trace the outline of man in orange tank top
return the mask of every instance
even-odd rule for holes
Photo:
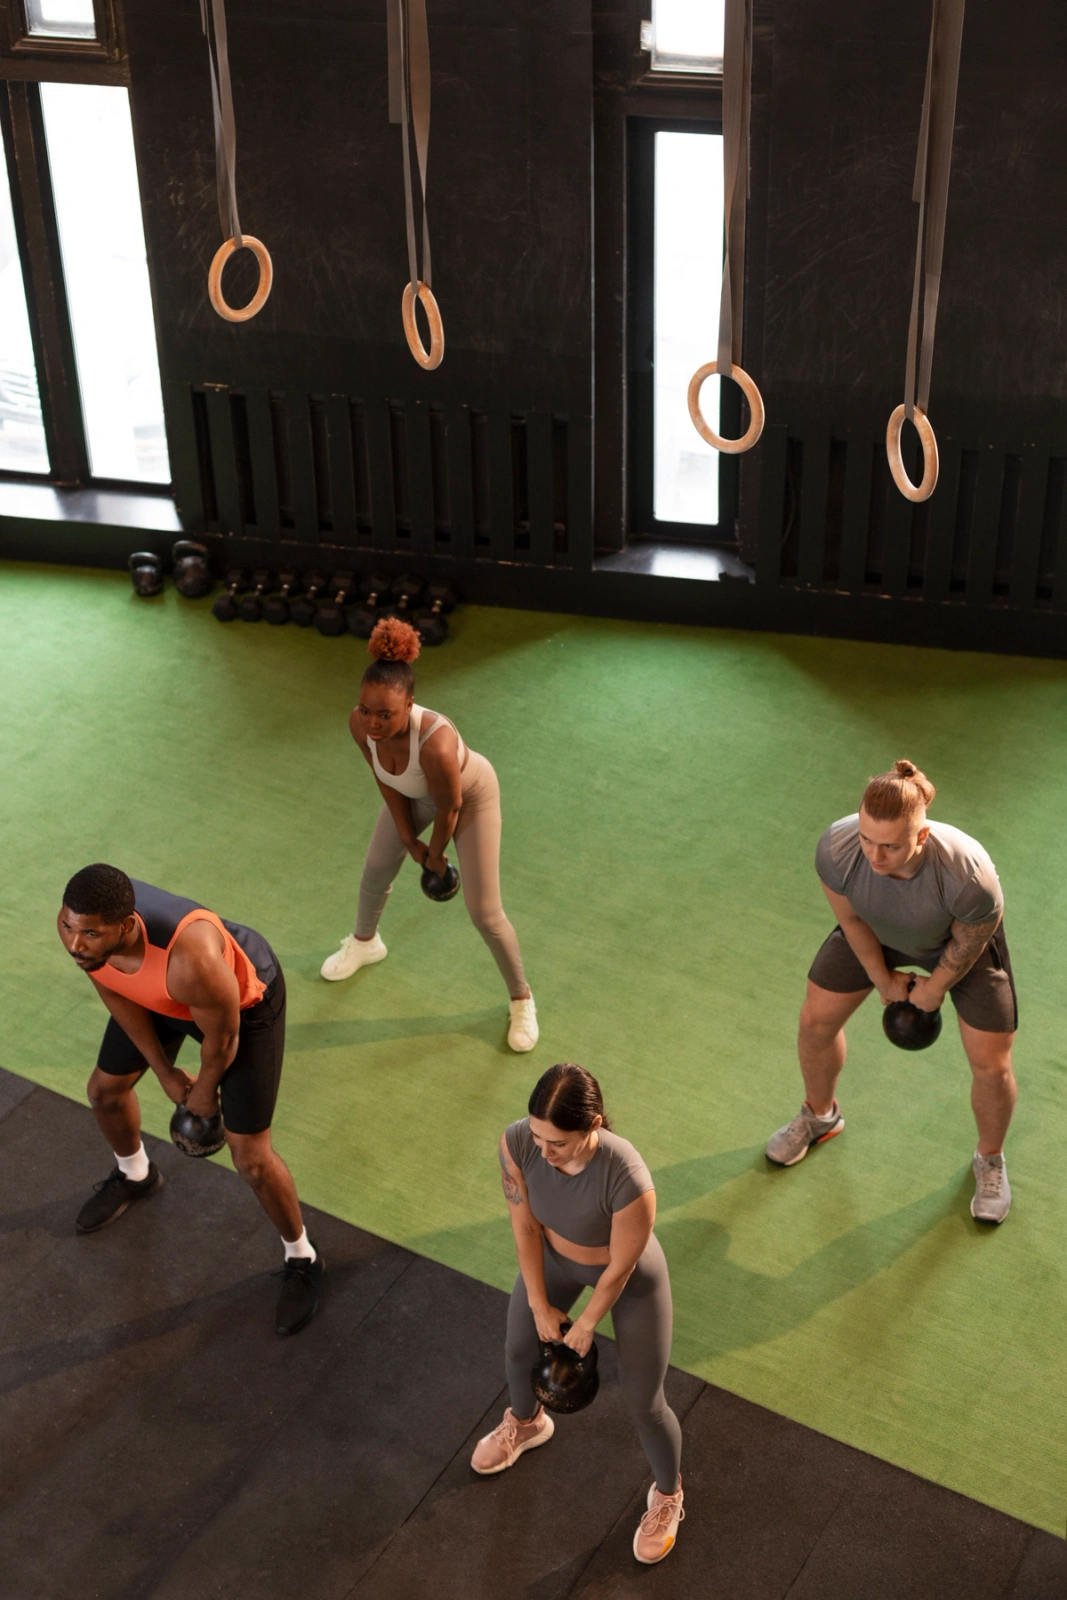
[[[283,1060],[286,999],[284,976],[270,945],[255,930],[224,920],[197,903],[132,879],[115,867],[99,863],[81,870],[68,882],[57,924],[65,949],[88,976],[111,1015],[87,1092],[98,1124],[116,1158],[116,1167],[97,1187],[77,1217],[77,1232],[92,1233],[118,1219],[132,1203],[157,1191],[164,1180],[142,1147],[136,1084],[146,1070],[154,1070],[168,1098],[199,1116],[213,1116],[221,1104],[227,1141],[234,1164],[281,1235],[285,1251],[284,1280],[275,1323],[278,1333],[297,1333],[317,1310],[324,1263],[306,1233],[292,1176],[272,1146],[270,1131]],[[201,1043],[200,1073],[194,1080],[174,1063],[187,1035]]]

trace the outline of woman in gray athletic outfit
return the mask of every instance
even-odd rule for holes
[[[468,748],[448,718],[415,704],[412,663],[421,648],[415,628],[394,617],[376,624],[367,647],[374,659],[362,679],[359,703],[350,716],[350,732],[375,776],[383,801],[363,866],[355,930],[321,966],[321,976],[331,981],[343,980],[388,955],[377,928],[394,880],[407,856],[442,875],[446,870],[445,850],[454,838],[465,902],[471,918],[494,957],[510,995],[508,1043],[517,1052],[533,1050],[538,1038],[536,1006],[525,978],[518,939],[502,905],[498,872],[502,826],[499,783],[489,760]],[[428,843],[420,838],[433,825]]]
[[[529,1099],[529,1117],[510,1125],[501,1138],[499,1156],[520,1268],[509,1306],[505,1355],[511,1403],[497,1429],[478,1442],[471,1463],[484,1476],[510,1468],[522,1453],[547,1442],[555,1431],[552,1419],[538,1404],[530,1382],[542,1340],[564,1341],[582,1356],[589,1350],[597,1324],[610,1310],[617,1344],[620,1386],[654,1474],[646,1511],[634,1537],[634,1554],[645,1565],[661,1561],[673,1546],[683,1513],[680,1471],[681,1428],[663,1393],[672,1337],[672,1302],[666,1259],[654,1234],[655,1194],[651,1175],[635,1148],[610,1130],[596,1078],[575,1063],[555,1064],[542,1076]],[[594,1288],[588,1305],[564,1336],[560,1325],[586,1285]]]

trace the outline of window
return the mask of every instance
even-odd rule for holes
[[[127,90],[117,84],[52,82],[8,82],[0,92],[0,115],[14,197],[5,190],[0,208],[0,472],[44,474],[65,485],[119,483],[166,486],[170,479],[156,343]],[[71,0],[41,0],[41,8],[73,25],[76,8]],[[23,284],[20,254],[29,280]]]
[[[641,46],[651,54],[651,70],[658,72],[677,72],[721,75],[724,33],[724,0],[653,0],[651,21],[641,24]]]
[[[50,466],[41,408],[32,338],[7,171],[0,170],[0,470],[22,474],[48,474]]]
[[[161,389],[127,92],[125,88],[52,82],[41,85],[42,108],[66,292],[75,353],[89,468],[94,478],[164,483],[170,479],[164,429]]]
[[[643,117],[631,119],[630,345],[629,402],[630,460],[630,530],[637,535],[711,543],[734,542],[738,478],[737,460],[714,451],[696,432],[688,412],[687,391],[695,370],[716,356],[724,237],[723,152],[719,125],[696,122],[666,122]],[[740,401],[732,383],[721,395],[718,377],[705,381],[700,402],[705,419],[720,433],[733,433]]]
[[[93,0],[25,0],[27,34],[37,37],[94,40],[98,36]]]

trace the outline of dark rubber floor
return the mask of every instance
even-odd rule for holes
[[[72,1223],[81,1201],[109,1166],[88,1110],[0,1072],[0,1594],[4,1600],[273,1600],[626,1600],[633,1595],[765,1600],[1055,1600],[1067,1597],[1067,1547],[1062,1542],[675,1371],[670,1396],[684,1423],[687,1515],[675,1552],[657,1569],[637,1567],[630,1546],[649,1477],[618,1394],[612,1343],[601,1340],[604,1386],[591,1410],[559,1422],[553,1443],[499,1478],[478,1480],[466,1465],[475,1440],[500,1418],[503,1295],[320,1213],[308,1223],[329,1264],[321,1316],[294,1340],[272,1333],[279,1243],[238,1178],[152,1142],[167,1186],[99,1235],[77,1238]]]

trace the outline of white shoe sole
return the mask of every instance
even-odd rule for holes
[[[533,1050],[537,1045],[539,1036],[527,1042],[517,1043],[513,1041],[509,1032],[507,1041],[509,1048],[515,1053],[527,1053]]]
[[[546,1414],[547,1428],[518,1447],[510,1458],[494,1467],[486,1468],[478,1468],[471,1463],[472,1470],[483,1476],[495,1475],[513,1466],[523,1453],[546,1443],[551,1439],[554,1433],[554,1424],[551,1417]]]
[[[785,1168],[789,1168],[803,1160],[813,1147],[828,1141],[844,1131],[846,1120],[842,1117],[832,1131],[821,1136],[803,1148],[798,1155],[787,1161],[778,1160],[765,1151],[766,1159],[773,1164]]]
[[[979,1215],[975,1210],[975,1201],[972,1200],[970,1208],[971,1214],[973,1219],[990,1226],[999,1226],[1005,1221],[1010,1213],[1010,1208],[1000,1217],[996,1217]]]
[[[344,981],[353,976],[363,967],[379,962],[385,958],[388,953],[387,948],[383,947],[380,951],[361,959],[355,967],[342,972],[326,972],[324,964],[320,971],[320,976],[327,981],[337,982]]]

